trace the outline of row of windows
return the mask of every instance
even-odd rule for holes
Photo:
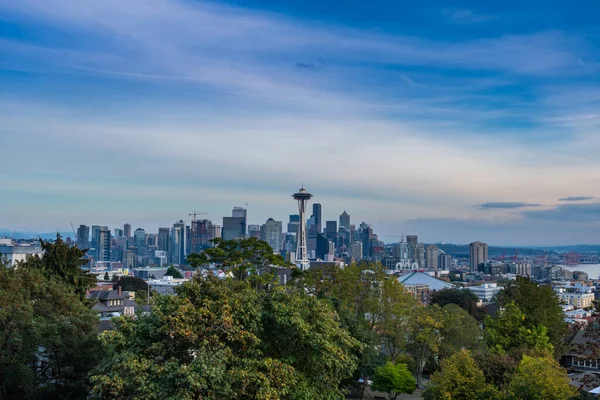
[[[581,358],[573,358],[572,365],[575,366],[591,368],[599,369],[599,365],[598,360],[593,360]]]
[[[108,303],[109,306],[115,306],[122,305],[122,300],[110,300]]]

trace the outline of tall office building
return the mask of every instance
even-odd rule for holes
[[[101,227],[97,225],[92,225],[91,228],[91,238],[90,255],[92,255],[95,260],[97,260],[98,250],[98,234]]]
[[[127,238],[131,238],[131,225],[129,223],[125,223],[127,224],[124,224],[124,230],[123,228],[124,236]]]
[[[184,264],[186,255],[186,239],[185,235],[186,231],[185,221],[181,220],[173,224],[171,231],[170,237],[171,241],[171,250],[170,252],[171,262],[177,264]]]
[[[327,239],[335,243],[336,241],[338,229],[337,231],[337,221],[326,221],[325,231],[325,235]]]
[[[124,236],[124,232],[123,229],[117,228],[115,228],[114,231],[114,237],[117,238]]]
[[[367,258],[371,257],[371,241],[373,237],[373,230],[369,225],[364,222],[362,222],[360,226],[360,232],[361,240],[362,244],[363,258]]]
[[[246,218],[247,214],[246,210],[240,207],[235,207],[232,211],[232,217],[223,217],[223,221],[222,236],[224,240],[229,240],[242,239],[246,237],[247,222]]]
[[[215,238],[214,233],[214,227],[211,220],[205,219],[200,220],[192,221],[192,226],[191,233],[193,236],[191,241],[192,245],[191,253],[198,253],[207,248],[211,246],[211,240]],[[220,238],[220,231],[218,236]]]
[[[289,217],[289,221],[287,227],[287,232],[290,233],[298,233],[298,229],[299,225],[300,217],[298,214],[291,214]]]
[[[444,253],[441,249],[440,251],[439,257],[438,268],[440,270],[451,270],[452,266],[452,256],[449,254]]]
[[[406,242],[407,242],[414,246],[417,245],[418,241],[418,236],[416,235],[407,235],[406,238]]]
[[[418,243],[412,247],[413,251],[413,261],[416,262],[421,269],[425,268],[425,248],[423,244],[422,243]]]
[[[89,240],[90,229],[88,226],[84,225],[80,225],[78,229],[77,230],[77,247],[82,250],[87,249],[90,247]]]
[[[322,207],[320,203],[314,203],[313,206],[313,211],[312,216],[314,225],[316,225],[315,229],[318,233],[322,232]]]
[[[170,238],[170,229],[167,227],[163,227],[158,229],[158,240],[157,247],[159,251],[169,252]]]
[[[432,244],[427,247],[426,252],[426,265],[427,269],[436,271],[438,270],[438,266],[439,256],[440,252],[437,246],[433,244]]]
[[[272,218],[269,218],[262,226],[260,231],[261,233],[261,240],[266,241],[271,247],[275,253],[279,254],[283,247],[282,242],[282,221],[276,221]]]
[[[477,272],[479,264],[485,263],[488,259],[488,244],[476,241],[469,245],[470,255],[470,272]]]
[[[100,228],[98,231],[97,240],[97,256],[96,261],[105,262],[109,262],[110,260],[111,238],[111,234],[109,228],[105,226]]]
[[[345,231],[350,231],[350,216],[345,210],[339,217],[339,226],[340,228],[343,227],[347,230]]]
[[[250,224],[249,226],[248,224],[248,237],[254,237],[260,240],[265,240],[260,238],[263,236],[261,234],[261,226],[259,225]]]
[[[139,255],[143,255],[145,253],[146,247],[146,235],[145,230],[141,228],[137,228],[134,232],[134,236],[133,238],[134,242],[134,246],[136,247],[138,256]]]
[[[350,253],[351,258],[355,260],[359,260],[363,258],[363,243],[359,241],[356,241],[351,244]]]

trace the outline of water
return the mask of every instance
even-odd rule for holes
[[[572,265],[563,267],[571,271],[581,271],[587,273],[590,279],[599,279],[600,271],[600,264],[580,264],[576,265]]]

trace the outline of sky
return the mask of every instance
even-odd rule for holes
[[[218,223],[235,206],[247,206],[249,223],[263,223],[269,217],[284,221],[298,210],[290,196],[303,184],[323,206],[323,220],[336,219],[345,209],[357,225],[366,220],[386,243],[404,234],[418,234],[423,241],[461,243],[479,240],[498,245],[600,244],[600,30],[597,24],[599,2],[532,1],[524,2],[349,0],[310,1],[242,0],[232,2],[181,0],[2,0],[0,10],[0,229],[44,232],[70,229],[70,223],[118,227],[127,222],[149,230],[171,225],[196,210]]]

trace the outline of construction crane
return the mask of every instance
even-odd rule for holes
[[[74,238],[77,242],[77,236],[73,223],[71,222],[70,224],[73,232],[74,234]]]
[[[198,215],[202,215],[209,214],[206,212],[201,212],[194,211],[188,215],[193,217],[192,221],[191,232],[191,248],[192,246],[191,252],[194,253],[196,252],[196,238],[198,234],[197,231],[196,220],[196,216]]]

